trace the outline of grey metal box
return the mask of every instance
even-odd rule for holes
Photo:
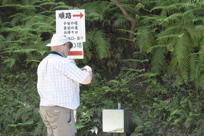
[[[127,120],[125,118],[125,111],[122,109],[104,109],[102,112],[102,118],[103,128],[103,132],[112,133],[125,133],[127,128],[127,122],[126,124]]]

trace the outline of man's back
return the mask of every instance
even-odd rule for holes
[[[56,105],[69,108],[72,109],[76,109],[79,105],[79,83],[83,82],[88,75],[88,73],[83,71],[77,67],[73,61],[55,54],[50,54],[42,60],[39,65],[37,70],[38,78],[37,86],[39,95],[41,99],[40,104],[41,106],[45,106]]]

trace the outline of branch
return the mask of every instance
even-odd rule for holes
[[[135,30],[136,26],[136,22],[132,17],[128,15],[126,11],[122,6],[123,5],[119,5],[121,4],[116,0],[109,0],[118,7],[121,11],[125,18],[129,21],[130,21],[131,25],[131,29],[130,29],[133,33]],[[131,32],[129,35],[130,40],[131,38],[132,40],[134,36]]]

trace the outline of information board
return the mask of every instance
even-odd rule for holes
[[[57,34],[61,34],[68,38],[73,44],[73,47],[68,54],[68,58],[77,59],[83,59],[84,54],[83,51],[83,42],[87,41],[86,40],[85,25],[85,10],[83,9],[79,9],[81,10],[56,10],[56,32]]]

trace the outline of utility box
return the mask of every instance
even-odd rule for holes
[[[112,133],[126,133],[128,131],[129,127],[129,121],[127,112],[124,111],[126,110],[120,109],[104,109],[102,112],[102,118],[103,128],[103,132]]]

